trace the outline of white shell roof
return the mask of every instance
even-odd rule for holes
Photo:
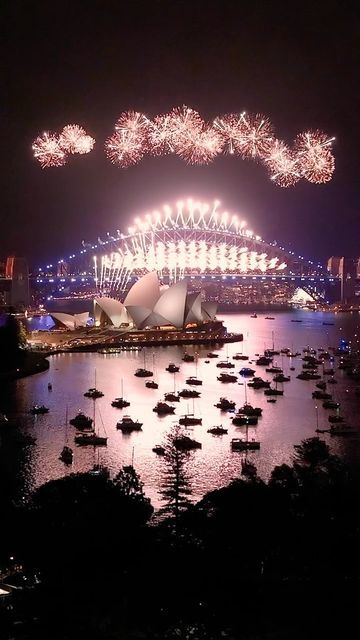
[[[186,297],[187,293],[187,280],[182,280],[171,286],[163,293],[154,308],[154,312],[159,315],[168,320],[169,324],[179,328],[183,327],[184,321]]]
[[[73,331],[75,328],[75,319],[73,315],[61,312],[54,312],[50,314],[52,318],[69,329]]]
[[[140,306],[152,310],[160,297],[160,289],[158,277],[156,272],[150,272],[140,278],[131,288],[124,301],[124,306],[129,307]]]
[[[184,323],[185,325],[189,323],[198,322],[202,322],[201,297],[201,293],[195,292],[187,295],[185,309],[185,319]]]
[[[95,302],[107,316],[115,327],[119,327],[123,323],[128,323],[128,318],[126,309],[123,304],[119,301],[112,298],[106,297],[102,297],[100,298],[96,298]]]

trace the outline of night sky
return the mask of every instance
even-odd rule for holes
[[[128,228],[134,216],[180,198],[220,199],[225,209],[239,213],[256,233],[290,247],[306,257],[324,259],[330,255],[360,255],[359,218],[360,10],[351,1],[301,2],[202,0],[53,1],[9,0],[2,4],[2,39],[1,172],[0,257],[10,252],[27,256],[32,266],[46,263],[78,250],[82,240],[93,240],[109,231]],[[337,137],[334,149],[337,166],[332,182],[323,186],[302,182],[293,188],[281,189],[270,182],[262,165],[232,157],[219,157],[208,167],[188,167],[178,157],[146,158],[138,165],[124,171],[113,166],[104,157],[103,144],[120,112],[129,109],[143,111],[150,117],[185,103],[210,120],[216,115],[245,110],[265,113],[274,123],[277,135],[290,143],[297,133],[308,128],[319,128]],[[31,141],[44,130],[58,130],[68,123],[81,123],[97,140],[95,151],[87,156],[76,156],[63,168],[42,170],[31,154]]]

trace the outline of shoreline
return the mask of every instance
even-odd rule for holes
[[[47,356],[48,354],[40,354],[32,352],[28,352],[26,355],[25,360],[16,367],[6,371],[0,371],[0,381],[3,382],[12,381],[40,373],[48,370],[50,366]]]

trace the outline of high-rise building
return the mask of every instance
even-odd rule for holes
[[[26,259],[13,256],[9,256],[3,264],[0,273],[0,300],[2,305],[8,305],[17,308],[23,308],[28,306],[30,301],[29,280],[29,271]]]

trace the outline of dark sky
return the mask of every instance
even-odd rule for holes
[[[208,199],[219,198],[228,210],[241,213],[254,231],[267,239],[290,245],[303,255],[321,259],[333,254],[360,255],[359,179],[360,49],[360,10],[350,0],[267,2],[234,0],[210,1],[195,0],[59,1],[6,0],[2,5],[2,48],[0,60],[2,75],[1,124],[1,173],[0,256],[10,251],[26,255],[32,264],[40,264],[78,249],[82,240],[93,240],[108,230],[127,228],[134,215],[186,196]],[[334,150],[337,166],[333,181],[324,187],[303,182],[291,189],[281,189],[270,183],[262,166],[231,157],[219,158],[208,167],[189,167],[176,157],[146,158],[138,165],[125,171],[115,168],[104,157],[102,146],[121,110],[134,109],[146,112],[150,117],[182,104],[191,106],[210,119],[219,114],[245,110],[264,112],[273,121],[278,136],[290,142],[300,130],[319,127],[337,138]],[[64,168],[42,170],[31,155],[31,142],[42,130],[58,130],[72,121],[81,124],[97,139],[96,150],[88,156],[77,156]]]

